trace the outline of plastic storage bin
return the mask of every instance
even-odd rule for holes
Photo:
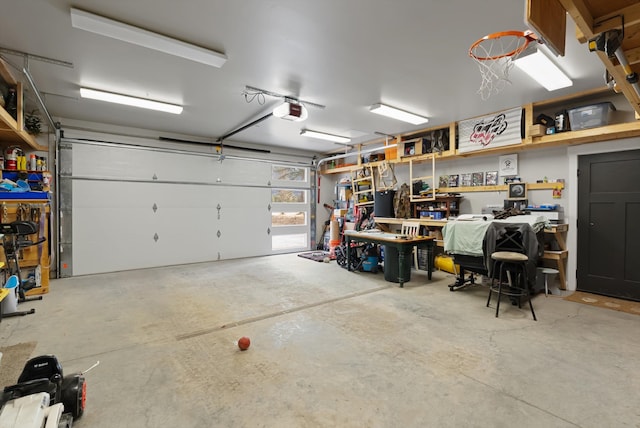
[[[595,104],[572,109],[568,109],[569,121],[571,130],[578,130],[604,126],[608,124],[609,122],[610,113],[616,110],[612,102],[603,102]]]

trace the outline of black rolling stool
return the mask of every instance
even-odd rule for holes
[[[500,299],[503,295],[517,299],[519,309],[522,296],[528,299],[533,319],[537,321],[535,313],[532,305],[527,276],[527,264],[529,260],[528,256],[519,252],[507,251],[497,251],[491,254],[491,258],[493,262],[492,276],[489,294],[486,306],[489,307],[493,291],[497,293],[496,318],[499,314]],[[503,288],[503,276],[507,283]],[[498,282],[497,287],[494,283],[497,276]]]

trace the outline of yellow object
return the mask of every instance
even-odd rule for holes
[[[456,264],[454,266],[454,261],[452,257],[439,255],[435,257],[435,267],[440,270],[455,274],[457,274],[460,270],[460,265]]]

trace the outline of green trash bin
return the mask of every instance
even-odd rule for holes
[[[395,247],[384,245],[384,279],[391,282],[399,283],[400,272],[398,256],[399,256],[399,250]],[[405,259],[403,277],[403,282],[409,282],[411,278],[412,258],[412,247],[409,246],[404,249],[405,253]]]

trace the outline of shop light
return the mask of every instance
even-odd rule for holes
[[[346,137],[329,134],[321,132],[304,129],[299,133],[302,135],[308,137],[330,141],[340,143],[348,143],[352,140]]]
[[[552,62],[550,58],[534,45],[526,50],[516,58],[513,61],[515,65],[544,87],[549,91],[553,91],[559,89],[572,86],[573,82],[557,65]]]
[[[215,67],[220,68],[227,60],[226,55],[156,33],[75,8],[70,9],[72,27],[158,51]]]
[[[81,97],[91,99],[131,106],[165,112],[175,114],[181,114],[183,110],[182,106],[165,103],[146,99],[139,98],[108,92],[86,88],[80,88]]]
[[[379,103],[370,107],[371,112],[392,118],[406,122],[416,125],[427,123],[429,119],[425,117],[412,113],[392,107]]]

